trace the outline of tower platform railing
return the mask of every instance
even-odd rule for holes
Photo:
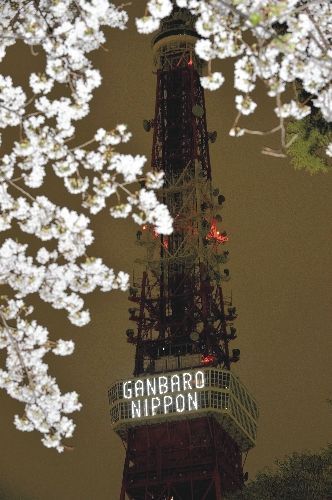
[[[129,429],[144,425],[152,425],[164,422],[196,418],[206,416],[213,416],[238,445],[241,451],[247,451],[255,445],[258,414],[258,410],[256,402],[249,392],[235,374],[229,371],[210,367],[191,370],[186,370],[155,374],[118,381],[113,384],[109,391],[111,421],[114,430],[125,440]]]

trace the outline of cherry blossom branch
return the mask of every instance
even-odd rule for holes
[[[316,30],[318,34],[325,49],[323,52],[327,53],[331,48],[331,44],[329,44],[321,29],[308,8],[307,7],[303,10],[307,13],[308,17],[312,23]],[[315,40],[318,46],[320,46],[319,42],[314,37],[313,33],[311,33],[311,35]]]
[[[30,372],[26,366],[25,364],[17,341],[11,333],[11,330],[16,331],[16,329],[10,326],[7,322],[4,315],[0,309],[0,317],[3,324],[5,328],[5,332],[10,342],[14,349],[23,371],[26,375],[27,379],[28,379],[30,388],[34,393],[35,389],[35,385],[32,379]]]
[[[248,134],[255,135],[263,136],[275,134],[277,132],[281,129],[281,125],[279,123],[279,125],[269,130],[266,131],[254,130],[244,128],[240,130],[244,131],[243,132]]]
[[[12,186],[15,189],[19,191],[23,194],[30,199],[35,202],[37,202],[36,198],[32,196],[29,192],[22,188],[13,181],[11,180],[7,180],[8,184]],[[21,179],[21,177],[16,179],[17,180]]]
[[[44,73],[26,75],[33,95],[29,100],[24,89],[15,85],[9,76],[0,75],[0,129],[18,127],[18,138],[13,144],[12,150],[0,158],[0,231],[10,231],[16,223],[22,232],[34,236],[40,245],[34,256],[28,254],[28,245],[19,244],[15,233],[15,239],[8,237],[0,244],[0,281],[12,289],[13,299],[8,299],[0,320],[4,326],[3,332],[0,327],[0,349],[7,349],[6,370],[0,369],[0,385],[9,395],[25,404],[24,417],[15,416],[14,424],[21,431],[39,431],[43,436],[43,444],[60,452],[67,448],[62,441],[73,434],[76,425],[65,415],[81,409],[76,392],[61,394],[54,378],[48,375],[48,368],[41,358],[50,350],[57,355],[70,355],[74,348],[73,342],[60,339],[55,342],[48,340],[48,330],[33,321],[29,322],[20,316],[24,298],[33,293],[56,309],[65,309],[70,322],[78,327],[90,322],[89,310],[84,308],[84,295],[98,289],[106,293],[114,289],[127,290],[129,276],[120,270],[117,274],[98,257],[88,256],[87,249],[94,239],[90,218],[65,206],[56,206],[45,194],[33,196],[32,190],[42,188],[45,177],[52,172],[63,180],[64,187],[68,193],[82,195],[81,209],[93,215],[104,209],[109,198],[114,194],[120,199],[120,192],[126,195],[126,203],[109,209],[112,217],[125,217],[130,214],[137,223],[148,222],[155,225],[159,233],[171,233],[172,220],[166,207],[157,198],[153,190],[162,186],[162,172],[142,174],[146,158],[142,156],[124,155],[115,151],[115,146],[128,141],[131,136],[124,125],[118,125],[109,132],[100,128],[92,139],[74,147],[67,146],[75,139],[76,122],[86,116],[95,90],[101,83],[101,76],[88,57],[90,52],[103,47],[105,27],[125,28],[127,14],[110,2],[96,2],[91,4],[82,0],[31,2],[18,1],[18,10],[8,2],[0,4],[0,59],[5,57],[7,48],[17,40],[22,40],[36,56],[43,53],[46,61]],[[144,178],[146,187],[132,193],[128,186]],[[55,97],[50,93],[54,86],[64,86],[63,96]],[[16,328],[9,326],[8,320],[16,320]],[[88,29],[82,30],[82,21]]]

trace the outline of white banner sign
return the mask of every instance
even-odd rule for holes
[[[199,370],[192,372],[181,372],[176,374],[153,376],[146,378],[130,380],[123,383],[123,395],[124,399],[131,400],[131,418],[138,418],[177,412],[181,413],[185,411],[196,411],[199,407],[199,401],[197,389],[203,389],[205,385],[204,371]]]

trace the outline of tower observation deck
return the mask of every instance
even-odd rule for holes
[[[153,51],[157,77],[155,117],[143,122],[145,130],[153,132],[152,169],[165,172],[165,183],[157,196],[168,206],[174,220],[174,232],[169,236],[159,235],[147,224],[137,232],[137,244],[142,250],[142,256],[137,260],[142,270],[140,277],[134,279],[130,291],[130,318],[136,326],[127,330],[127,341],[136,348],[133,377],[113,383],[109,391],[111,424],[126,446],[126,454],[120,500],[219,500],[228,492],[242,488],[244,479],[242,461],[243,454],[255,445],[258,410],[255,400],[231,369],[231,365],[239,360],[240,352],[237,348],[230,349],[230,343],[236,339],[236,308],[226,290],[231,275],[225,266],[229,255],[224,245],[229,239],[221,227],[222,218],[220,214],[225,198],[212,184],[209,147],[216,139],[216,132],[207,130],[204,92],[200,84],[203,64],[195,54],[194,47],[198,37],[194,27],[194,20],[187,10],[174,7],[172,15],[165,19],[153,41]]]

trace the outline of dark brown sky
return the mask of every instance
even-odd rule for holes
[[[291,451],[324,447],[331,438],[331,412],[325,400],[331,397],[331,282],[332,258],[331,253],[332,175],[311,176],[303,172],[294,171],[286,161],[264,157],[259,149],[268,142],[253,137],[234,139],[227,135],[234,116],[231,72],[229,66],[221,65],[229,82],[223,90],[206,95],[209,130],[218,130],[218,140],[211,148],[213,180],[227,198],[222,218],[230,237],[229,244],[233,297],[239,313],[237,327],[239,335],[237,345],[241,350],[241,361],[234,369],[258,400],[261,412],[257,445],[249,454],[246,465],[251,477],[260,469]],[[111,431],[108,411],[107,388],[116,379],[131,375],[134,352],[125,342],[125,329],[129,327],[127,295],[116,292],[111,294],[96,294],[88,300],[93,320],[85,329],[74,328],[65,319],[65,315],[42,305],[39,314],[40,320],[48,324],[52,337],[72,338],[78,343],[73,357],[51,359],[51,372],[56,373],[62,390],[77,390],[85,407],[75,416],[77,427],[74,439],[75,451],[60,455],[43,447],[37,434],[24,434],[15,430],[12,422],[14,412],[20,412],[21,405],[0,393],[0,498],[16,500],[117,500],[119,493],[124,451],[120,440]],[[153,117],[155,87],[149,37],[138,36],[132,28],[124,32],[112,31],[107,53],[102,51],[94,60],[104,75],[103,87],[96,94],[91,115],[80,127],[82,141],[90,138],[98,127],[110,128],[118,123],[127,123],[134,134],[133,140],[122,151],[149,155],[153,136],[143,131],[141,119]],[[105,213],[95,218],[96,243],[90,253],[102,256],[109,265],[131,272],[138,250],[135,246],[136,227],[132,223],[112,220]],[[256,127],[269,128],[273,101],[257,95],[260,107],[254,118]],[[12,49],[11,58],[20,79],[32,61]],[[137,0],[130,9],[135,16],[143,13],[144,1]],[[50,196],[56,201],[67,199],[56,186]]]

